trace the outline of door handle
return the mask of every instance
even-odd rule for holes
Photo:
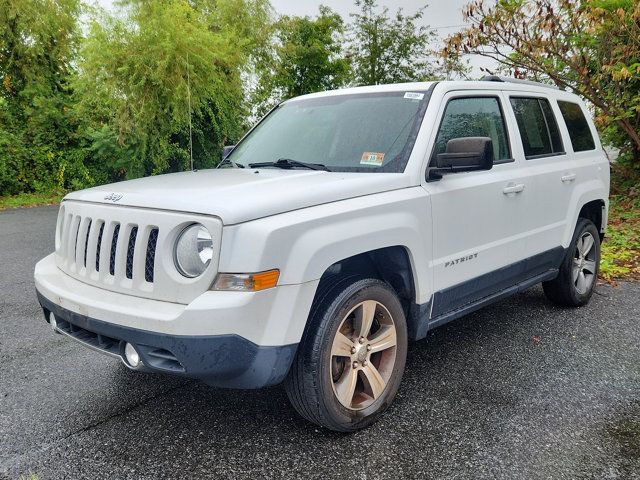
[[[571,174],[567,174],[561,177],[561,181],[564,183],[566,183],[574,181],[576,178],[576,174],[574,173],[569,173]]]
[[[503,189],[503,193],[506,195],[518,193],[522,192],[524,190],[525,186],[524,184],[510,184],[504,188]]]

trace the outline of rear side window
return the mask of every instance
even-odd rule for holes
[[[525,156],[528,159],[560,154],[564,153],[562,142],[556,120],[549,103],[546,99],[517,97],[512,97],[510,100],[514,111],[523,145]]]
[[[447,103],[436,140],[434,155],[446,152],[447,141],[455,138],[478,137],[488,137],[492,139],[494,154],[494,162],[499,163],[510,159],[510,154],[505,123],[503,115],[498,98],[494,97],[466,97],[452,99]]]
[[[563,101],[558,101],[559,108],[567,127],[574,152],[586,151],[595,149],[595,142],[588,123],[580,106],[575,103]]]

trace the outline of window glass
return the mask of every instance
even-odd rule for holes
[[[562,115],[567,127],[573,148],[574,152],[586,151],[595,149],[595,143],[588,123],[581,108],[578,104],[563,101],[559,101],[558,104]]]
[[[351,94],[292,100],[281,105],[256,126],[232,152],[228,158],[237,164],[245,166],[253,163],[273,162],[284,158],[303,162],[324,164],[333,171],[352,172],[403,172],[407,162],[428,101],[428,92],[402,92]]]
[[[494,97],[468,97],[452,99],[447,104],[436,140],[434,155],[446,152],[447,141],[455,138],[476,137],[488,137],[492,139],[494,154],[494,162],[510,159],[506,127],[498,99]]]
[[[563,151],[563,146],[558,126],[556,120],[555,116],[548,101],[544,100],[539,100],[539,102],[545,117],[549,131],[549,136],[550,134],[552,148],[554,153],[561,152]]]
[[[517,122],[524,149],[525,155],[528,158],[563,153],[563,147],[557,123],[547,99],[527,98],[511,98],[511,102]]]

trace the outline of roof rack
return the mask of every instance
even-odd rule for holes
[[[528,80],[506,77],[494,75],[489,75],[482,78],[481,77],[481,81],[503,82],[508,83],[512,83],[525,84],[535,86],[555,89],[560,91],[560,88],[554,85],[546,84],[539,82]]]

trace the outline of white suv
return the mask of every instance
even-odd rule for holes
[[[39,262],[34,269],[38,298],[53,329],[99,351],[122,359],[129,368],[188,376],[222,387],[255,388],[283,382],[294,408],[307,419],[333,430],[350,431],[370,425],[392,403],[404,370],[408,341],[423,338],[430,329],[541,282],[549,299],[558,305],[575,307],[587,304],[595,285],[608,208],[609,166],[584,104],[575,95],[543,85],[491,77],[477,82],[416,83],[356,88],[308,95],[286,101],[273,110],[235,146],[217,169],[156,176],[68,194],[59,210],[54,253]]]

